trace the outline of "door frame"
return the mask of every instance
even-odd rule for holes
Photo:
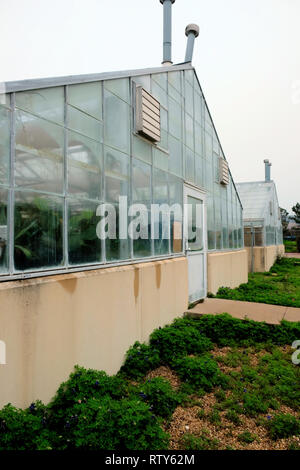
[[[204,295],[203,299],[207,297],[207,239],[207,206],[206,202],[207,198],[207,192],[204,190],[189,183],[184,182],[183,189],[184,213],[184,221],[183,228],[184,226],[183,234],[184,250],[186,257],[199,255],[199,253],[203,254],[204,258]],[[203,201],[203,251],[199,252],[189,252],[187,245],[187,231],[188,223],[187,200],[187,196],[190,196]],[[197,300],[202,300],[201,298]]]

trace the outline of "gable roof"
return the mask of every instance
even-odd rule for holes
[[[275,183],[272,181],[268,182],[264,181],[256,182],[237,183],[236,187],[243,205],[243,219],[264,219],[266,211],[267,211],[269,206],[269,201],[273,198],[274,190],[277,199]]]
[[[121,71],[88,74],[74,75],[58,77],[43,78],[4,82],[2,85],[5,93],[10,93],[62,86],[77,84],[88,83],[98,81],[135,77],[154,74],[160,74],[166,72],[172,72],[189,70],[193,70],[202,93],[205,104],[216,136],[225,160],[227,160],[224,152],[216,129],[204,94],[196,71],[190,61],[168,66],[162,66],[151,68],[138,69]],[[243,208],[243,205],[229,167],[229,173],[239,201]]]

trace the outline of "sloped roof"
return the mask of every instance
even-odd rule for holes
[[[194,70],[193,66],[192,67],[191,62],[168,66],[163,66],[152,68],[130,70],[99,73],[75,75],[48,78],[32,79],[17,81],[3,82],[5,93],[24,91],[58,86],[92,82],[106,80],[123,78],[168,72],[188,70]]]
[[[243,206],[243,219],[264,219],[266,211],[268,210],[268,204],[272,197],[275,186],[273,181],[268,182],[262,181],[260,182],[255,182],[237,183],[236,186],[238,192]]]

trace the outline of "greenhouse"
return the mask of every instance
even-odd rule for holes
[[[265,160],[266,172],[265,181],[258,182],[238,183],[237,187],[243,206],[244,241],[249,255],[249,267],[250,271],[262,271],[269,270],[275,260],[277,255],[282,254],[284,250],[283,245],[283,235],[280,210],[275,183],[270,178],[270,169],[271,165],[269,160]]]
[[[0,102],[0,331],[7,346],[8,365],[0,370],[0,404],[9,402],[23,406],[38,398],[47,401],[76,364],[114,374],[121,366],[126,351],[135,341],[146,342],[153,330],[184,314],[190,303],[205,299],[209,292],[216,293],[220,286],[235,287],[248,280],[247,252],[244,248],[242,205],[192,61],[194,41],[199,33],[198,25],[191,24],[185,29],[188,40],[185,62],[172,66],[171,53],[171,7],[175,0],[160,0],[164,5],[164,58],[162,67],[148,69],[21,81],[5,83]]]

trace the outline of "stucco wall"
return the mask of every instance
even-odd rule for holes
[[[164,325],[183,313],[187,309],[188,287],[187,259],[183,257],[176,259],[145,263],[28,280],[0,283],[0,339],[6,343],[7,365],[0,365],[0,407],[9,402],[19,406],[25,406],[37,398],[48,402],[54,394],[59,384],[66,379],[76,364],[89,368],[94,368],[113,373],[117,372],[124,359],[124,353],[136,340],[145,341],[154,328]]]
[[[285,251],[284,245],[273,245],[271,246],[257,247],[253,247],[253,272],[265,272],[270,270],[276,260],[277,256],[282,256]],[[248,255],[248,269],[250,273],[252,270],[252,250],[251,246],[246,248]]]
[[[247,251],[243,249],[238,251],[223,252],[209,253],[207,260],[207,272],[208,292],[216,294],[220,287],[236,287],[243,283],[248,282],[248,270]]]

